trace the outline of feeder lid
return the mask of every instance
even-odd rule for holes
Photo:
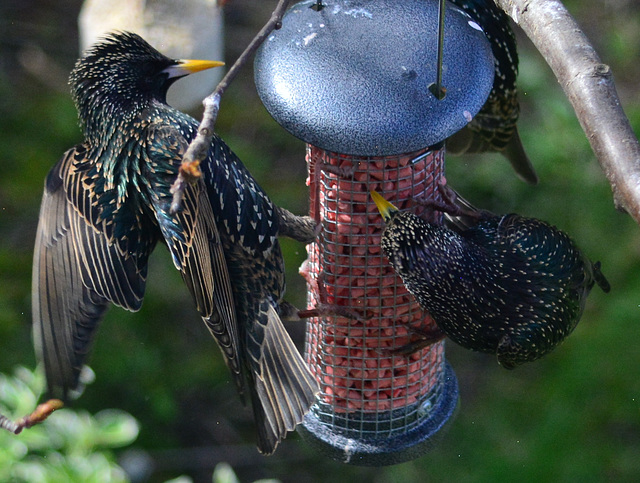
[[[494,60],[490,46],[479,26],[451,3],[446,4],[442,84],[446,89],[446,97],[439,101],[428,88],[436,79],[438,28],[438,0],[323,0],[324,9],[315,10],[316,0],[307,0],[294,5],[284,16],[281,29],[274,31],[259,49],[255,62],[255,80],[259,96],[274,119],[293,135],[315,146],[338,153],[366,156],[401,154],[434,145],[463,128],[482,107],[492,87],[494,70]]]

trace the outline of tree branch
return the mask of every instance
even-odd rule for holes
[[[282,18],[291,0],[279,0],[279,1],[269,20],[253,39],[214,90],[203,102],[205,108],[197,135],[190,144],[184,156],[180,167],[178,176],[171,188],[172,198],[171,213],[175,213],[180,210],[185,190],[188,184],[196,181],[202,175],[198,165],[207,155],[211,141],[213,137],[215,124],[218,116],[221,97],[229,85],[235,78],[240,70],[247,62],[272,31],[281,27]]]
[[[495,0],[496,4],[501,8],[519,25],[534,44],[551,68],[576,112],[577,117],[612,188],[616,208],[626,210],[640,225],[640,146],[620,103],[609,66],[602,63],[594,49],[573,18],[559,0]]]

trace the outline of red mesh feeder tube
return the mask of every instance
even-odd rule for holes
[[[444,151],[440,150],[423,150],[405,155],[367,158],[339,155],[310,146],[307,150],[312,215],[322,223],[322,229],[317,241],[308,247],[309,256],[301,271],[309,286],[309,307],[321,307],[324,313],[310,320],[307,331],[306,359],[321,385],[319,400],[305,420],[304,430],[327,443],[337,443],[342,450],[341,459],[348,461],[352,455],[361,464],[371,458],[379,463],[383,454],[395,461],[400,452],[402,460],[423,452],[421,445],[450,417],[456,406],[457,394],[456,380],[444,359],[444,343],[438,343],[409,355],[398,354],[393,351],[415,339],[409,327],[427,329],[434,323],[408,292],[381,252],[380,241],[383,225],[382,219],[369,194],[372,189],[379,192],[401,209],[409,209],[419,213],[425,210],[416,200],[438,199],[437,185],[442,175]]]
[[[415,199],[433,200],[442,166],[442,151],[426,151],[404,156],[393,156],[371,159],[337,155],[309,146],[307,158],[310,169],[311,213],[323,225],[317,241],[307,247],[309,256],[301,271],[309,286],[309,307],[319,307],[324,313],[319,317],[312,318],[307,333],[306,358],[322,386],[320,401],[332,407],[324,413],[343,413],[345,421],[350,411],[379,412],[411,406],[421,401],[437,384],[444,360],[442,343],[407,356],[395,355],[398,348],[407,344],[413,339],[409,327],[427,329],[433,322],[408,292],[381,252],[380,242],[383,225],[382,219],[369,194],[371,190],[381,192],[401,209],[415,208]]]
[[[322,225],[317,240],[308,246],[308,259],[300,269],[308,284],[308,307],[320,311],[307,322],[306,361],[322,386],[320,396],[298,429],[309,443],[337,461],[362,465],[396,464],[420,456],[433,444],[432,439],[453,415],[459,398],[455,374],[445,360],[443,341],[406,356],[393,351],[415,339],[412,328],[429,328],[433,322],[409,294],[381,251],[380,241],[384,223],[368,192],[374,189],[399,208],[429,216],[421,201],[438,199],[437,187],[443,175],[443,140],[466,125],[484,104],[492,85],[494,66],[490,47],[480,29],[465,14],[451,6],[446,9],[442,83],[448,92],[443,100],[436,99],[429,88],[436,78],[438,0],[326,0],[320,9],[315,0],[306,0],[292,7],[284,17],[281,29],[273,33],[258,51],[255,63],[256,88],[268,112],[288,131],[307,142],[311,216]]]

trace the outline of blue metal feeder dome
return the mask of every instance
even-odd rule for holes
[[[446,9],[442,83],[446,90],[446,97],[439,101],[428,88],[436,79],[438,2],[434,0],[327,0],[320,11],[310,8],[317,2],[308,0],[295,5],[286,13],[280,30],[274,31],[259,50],[255,62],[255,81],[260,98],[274,119],[295,136],[311,144],[333,152],[371,156],[405,153],[436,144],[463,128],[480,109],[487,98],[493,82],[494,62],[490,46],[480,28],[463,12],[449,3]]]

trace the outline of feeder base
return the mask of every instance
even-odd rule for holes
[[[424,419],[418,426],[406,433],[382,439],[356,439],[348,437],[341,433],[339,428],[334,428],[319,420],[312,410],[306,415],[302,424],[298,426],[297,430],[307,443],[326,456],[337,461],[358,466],[385,466],[398,464],[412,460],[421,456],[434,446],[436,435],[441,436],[441,431],[448,422],[452,420],[458,406],[459,394],[457,379],[453,370],[449,364],[445,362],[443,388],[435,406],[429,410]]]

